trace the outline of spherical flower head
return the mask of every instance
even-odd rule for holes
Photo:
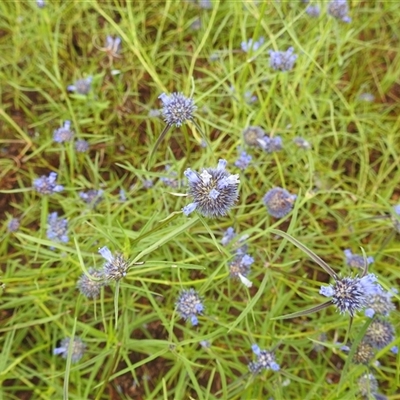
[[[77,152],[82,153],[87,152],[89,148],[89,143],[85,140],[77,140],[75,143],[75,148]]]
[[[249,368],[252,373],[257,373],[261,371],[261,369],[271,370],[275,371],[279,371],[280,367],[276,362],[275,355],[272,351],[262,350],[258,347],[259,346],[255,344],[251,346],[254,353],[257,357],[257,361],[249,363]]]
[[[380,319],[376,319],[371,322],[368,328],[365,335],[364,340],[371,344],[374,348],[381,349],[387,346],[394,340],[395,336],[395,331],[393,325],[388,321]]]
[[[98,251],[106,261],[103,267],[104,276],[106,280],[113,280],[118,281],[126,276],[129,265],[126,259],[120,254],[113,255],[108,247],[104,246]]]
[[[285,51],[275,51],[271,50],[269,51],[270,59],[270,66],[275,70],[284,71],[288,71],[292,69],[296,60],[298,56],[294,52],[294,47],[290,47]]]
[[[378,389],[378,382],[374,375],[370,373],[364,373],[358,380],[358,386],[361,396],[364,396],[368,398],[369,395],[372,394],[376,393]]]
[[[328,5],[328,14],[335,18],[347,23],[351,22],[351,18],[348,16],[349,8],[347,2],[347,0],[331,0]]]
[[[101,291],[101,288],[107,284],[103,270],[98,270],[94,268],[89,268],[88,275],[84,273],[82,274],[77,283],[77,287],[82,294],[89,299],[98,297]]]
[[[365,315],[370,318],[374,317],[374,315],[388,316],[391,311],[395,310],[395,307],[391,299],[393,295],[389,292],[387,292],[382,289],[376,293],[373,293],[367,296],[366,297],[366,304]]]
[[[353,356],[353,357],[352,361],[356,364],[369,364],[369,363],[373,358],[375,354],[375,352],[373,346],[369,343],[363,340],[364,341],[361,341],[356,350]]]
[[[351,250],[347,249],[343,251],[346,258],[346,263],[351,267],[355,268],[364,269],[365,265],[365,264],[369,265],[374,262],[374,257],[370,256],[365,259],[362,255],[353,254]]]
[[[252,51],[254,52],[258,50],[264,42],[264,37],[260,37],[259,39],[253,42],[253,39],[251,38],[247,41],[245,41],[241,42],[241,47],[242,51],[246,52]]]
[[[65,121],[63,126],[55,130],[53,134],[53,140],[58,143],[62,143],[71,141],[74,135],[74,131],[72,130],[71,129],[71,124],[69,120]]]
[[[70,240],[67,235],[68,223],[67,219],[59,218],[57,212],[52,212],[48,217],[48,221],[47,238],[53,241],[66,243]]]
[[[310,5],[306,8],[306,12],[309,16],[314,17],[319,17],[320,13],[320,7],[317,5]]]
[[[99,203],[103,198],[102,196],[104,192],[104,191],[100,189],[101,190],[89,190],[85,192],[82,192],[84,191],[79,192],[79,197],[83,200],[88,204],[92,205],[93,207]]]
[[[161,99],[163,105],[162,112],[165,122],[169,125],[174,125],[179,127],[185,122],[193,119],[193,114],[197,108],[194,104],[193,98],[187,98],[181,93],[174,92],[170,96],[163,93],[158,97]]]
[[[259,145],[262,149],[268,153],[271,153],[276,152],[282,150],[283,146],[282,139],[280,136],[268,137],[270,136],[264,136],[263,138],[259,140]]]
[[[39,193],[47,195],[50,195],[54,193],[63,191],[64,187],[63,186],[56,183],[57,175],[55,172],[51,172],[48,177],[44,176],[34,179],[33,184],[33,188]]]
[[[19,229],[20,225],[20,220],[17,218],[13,218],[8,222],[7,227],[8,232],[15,232]]]
[[[197,316],[202,314],[204,310],[204,305],[203,307],[202,299],[198,292],[192,288],[188,290],[182,290],[179,295],[176,305],[177,311],[184,320],[190,320],[193,326],[198,325],[198,320]]]
[[[320,293],[321,294],[327,297],[331,297],[332,303],[336,306],[340,313],[348,313],[353,317],[355,313],[366,306],[366,300],[367,296],[378,292],[380,287],[376,282],[376,278],[374,274],[369,274],[361,278],[355,277],[356,278],[346,277],[336,280],[335,285],[321,286]]]
[[[226,231],[225,231],[221,240],[221,244],[224,246],[226,246],[233,240],[236,235],[236,234],[233,227],[228,227]]]
[[[71,362],[75,363],[79,361],[83,357],[86,347],[86,346],[80,338],[76,337],[72,340],[72,342],[70,338],[66,338],[62,340],[59,347],[54,349],[53,352],[54,355],[58,355],[61,354],[64,359],[67,359],[69,351],[70,346],[72,346]]]
[[[249,126],[242,132],[244,139],[245,143],[250,146],[255,147],[260,147],[260,140],[261,140],[266,136],[266,132],[260,127],[256,126]]]
[[[296,200],[297,196],[289,193],[288,191],[284,189],[279,187],[275,187],[267,192],[263,198],[263,202],[267,208],[268,213],[272,216],[276,218],[281,218],[288,214],[292,210],[295,199]]]
[[[252,257],[247,254],[240,253],[235,257],[234,261],[229,264],[230,277],[240,279],[243,284],[248,287],[252,287],[252,282],[246,278],[250,271],[250,268],[254,261]]]
[[[244,170],[247,168],[250,163],[252,159],[252,156],[247,154],[245,151],[242,151],[238,159],[234,163],[239,169]]]
[[[232,175],[225,169],[227,161],[220,159],[217,168],[212,168],[204,169],[201,174],[188,168],[184,173],[188,180],[189,185],[188,195],[192,197],[194,201],[183,208],[183,212],[186,216],[197,209],[200,214],[206,217],[212,217],[210,218],[225,216],[238,199],[239,194],[238,187],[240,182],[239,175]]]
[[[94,77],[90,76],[89,77],[82,79],[77,80],[73,85],[69,85],[67,88],[68,92],[69,91],[75,92],[79,94],[84,95],[88,94],[91,88],[91,83],[93,78]]]

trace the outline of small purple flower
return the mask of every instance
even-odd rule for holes
[[[306,12],[309,16],[314,17],[319,17],[320,13],[320,7],[317,5],[310,5],[306,8]]]
[[[39,193],[47,195],[50,195],[54,193],[60,192],[64,190],[64,186],[56,184],[57,174],[58,173],[52,172],[51,172],[48,177],[44,176],[34,179],[33,184],[33,188]]]
[[[347,2],[347,0],[331,0],[328,5],[328,14],[337,19],[341,20],[346,23],[347,23],[351,22],[351,18],[348,16],[349,8]]]
[[[63,126],[55,130],[53,134],[53,140],[58,143],[62,143],[71,141],[74,135],[74,132],[71,128],[71,124],[69,120],[65,121]]]
[[[73,85],[69,85],[67,88],[68,91],[75,92],[82,95],[86,95],[90,91],[93,78],[92,76],[85,77],[87,78],[77,80]]]
[[[282,150],[283,146],[282,139],[280,136],[268,137],[270,136],[264,136],[263,138],[258,141],[259,145],[262,149],[268,153],[271,153],[276,152]]]
[[[41,8],[45,7],[45,1],[43,0],[36,0],[36,3],[39,8]]]
[[[364,308],[367,304],[367,296],[379,293],[380,287],[377,283],[377,277],[373,274],[369,274],[361,278],[355,277],[356,278],[346,277],[339,279],[333,285],[325,286],[321,286],[320,293],[321,294],[327,297],[332,297],[331,302],[336,306],[340,313],[348,313],[353,317],[356,312]]]
[[[68,223],[67,219],[59,218],[57,212],[52,212],[48,217],[48,221],[47,238],[53,241],[58,242],[67,243],[69,240],[67,233],[68,227]]]
[[[369,265],[374,262],[374,257],[370,256],[365,259],[362,255],[355,254],[354,255],[350,249],[347,249],[343,251],[346,258],[346,263],[351,267],[355,268],[364,269],[366,262],[368,266]]]
[[[244,254],[240,253],[235,258],[229,265],[230,276],[233,278],[239,278],[244,285],[248,287],[252,287],[252,282],[246,278],[250,271],[250,266],[254,263],[254,259],[250,256],[248,254]]]
[[[107,35],[105,45],[104,51],[108,52],[111,56],[116,57],[120,51],[121,43],[121,38],[117,36],[115,38],[110,35]]]
[[[175,125],[179,127],[187,121],[193,120],[193,114],[197,108],[194,104],[193,98],[187,98],[181,93],[174,92],[171,95],[167,95],[163,92],[159,97],[163,105],[162,112],[165,122],[169,125]]]
[[[100,189],[101,190],[89,190],[85,192],[82,192],[84,191],[79,192],[79,197],[88,204],[92,205],[93,207],[99,203],[103,198],[102,196],[103,196],[104,191]]]
[[[288,214],[292,210],[294,202],[298,196],[291,194],[286,190],[279,187],[275,187],[267,192],[263,198],[263,201],[270,215],[276,218],[281,218]]]
[[[168,175],[169,176],[161,177],[160,179],[164,184],[172,188],[176,188],[179,186],[179,182],[177,178],[177,172],[172,170],[170,165],[166,165],[165,167],[165,171]]]
[[[369,93],[361,93],[358,97],[359,100],[366,102],[373,102],[375,100],[375,96],[373,94]]]
[[[221,240],[221,244],[224,246],[227,246],[233,239],[236,235],[234,228],[230,227],[228,227],[223,236]]]
[[[368,399],[371,394],[374,395],[378,390],[378,382],[374,375],[370,373],[364,373],[358,380],[358,384],[359,392],[363,398],[367,398]]]
[[[253,42],[253,40],[252,38],[247,41],[248,42],[245,41],[241,42],[241,50],[247,53],[251,51],[255,52],[256,51],[261,47],[264,42],[264,37],[260,37],[259,39]]]
[[[365,340],[369,343],[375,348],[382,349],[391,343],[395,338],[395,331],[393,325],[388,321],[381,319],[374,319],[370,324],[366,332],[363,340]]]
[[[260,373],[262,369],[275,371],[275,372],[280,370],[280,366],[276,362],[275,354],[271,351],[265,350],[261,350],[258,345],[254,344],[252,346],[253,353],[257,356],[257,360],[249,363],[249,369],[251,373],[255,374]]]
[[[382,289],[376,293],[371,294],[366,297],[366,304],[365,315],[370,318],[372,318],[376,315],[387,316],[396,309],[391,299],[393,294]]]
[[[188,290],[182,290],[179,295],[176,305],[177,310],[181,317],[186,320],[190,319],[193,326],[198,325],[198,318],[197,316],[202,314],[204,310],[204,305],[203,307],[202,299],[198,292],[192,288]]]
[[[252,159],[252,156],[247,154],[245,151],[242,151],[238,159],[234,163],[239,169],[244,170],[247,168],[250,163]]]
[[[145,179],[142,183],[142,184],[145,189],[149,189],[153,187],[154,184],[152,180],[150,179]],[[162,177],[161,179],[163,179]]]
[[[114,256],[108,248],[109,247],[104,246],[98,251],[106,261],[103,267],[104,276],[106,280],[114,280],[118,281],[125,277],[127,273],[129,267],[129,263],[122,255],[118,253]]]
[[[77,152],[82,153],[87,152],[89,148],[89,143],[85,140],[77,140],[75,143],[75,148]]]
[[[290,47],[285,51],[275,51],[271,50],[269,51],[270,57],[270,65],[274,70],[287,71],[292,69],[296,60],[298,56],[294,52],[294,47]]]
[[[183,212],[186,216],[197,209],[200,214],[210,218],[225,216],[229,210],[236,202],[239,196],[238,187],[240,182],[239,175],[231,175],[225,168],[227,163],[224,159],[220,159],[216,168],[211,168],[203,169],[202,174],[188,168],[184,173],[189,182],[189,187],[188,194],[192,197],[194,201],[183,208]]]
[[[261,147],[261,143],[260,142],[266,135],[265,131],[260,127],[258,126],[250,126],[245,129],[244,129],[242,133],[246,144],[253,147]]]
[[[306,150],[310,150],[312,147],[310,143],[308,141],[301,137],[295,137],[293,140],[293,141],[298,147]]]
[[[8,232],[15,232],[19,229],[20,225],[20,220],[17,218],[13,218],[8,222],[7,227]]]
[[[105,280],[104,271],[102,270],[98,270],[93,268],[89,268],[88,275],[84,273],[82,274],[77,283],[77,287],[81,293],[89,299],[98,297],[101,291],[101,288],[107,284],[107,281]]]
[[[70,346],[72,346],[71,357],[71,361],[74,363],[78,362],[83,356],[86,348],[86,346],[80,338],[76,337],[71,342],[71,338],[66,338],[62,340],[59,347],[54,349],[53,352],[54,355],[58,355],[61,354],[64,359],[67,359],[69,351]]]

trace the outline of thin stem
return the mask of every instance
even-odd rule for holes
[[[297,317],[307,315],[324,309],[332,305],[331,301],[329,301],[324,303],[306,310],[300,311],[282,316],[273,318],[270,319],[274,320],[279,320],[296,318]]]
[[[157,140],[155,144],[151,150],[149,157],[148,164],[149,169],[152,165],[152,160],[156,151],[158,148],[161,142],[164,138],[168,132],[172,125],[171,124],[167,124],[164,128]]]

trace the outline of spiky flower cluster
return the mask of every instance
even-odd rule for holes
[[[39,193],[47,195],[50,195],[54,193],[60,192],[64,190],[64,188],[62,185],[58,185],[56,182],[57,177],[57,173],[53,172],[51,172],[48,177],[44,176],[34,179],[33,184],[33,188]]]
[[[388,345],[394,340],[395,336],[395,331],[393,325],[389,321],[380,319],[376,319],[371,322],[368,328],[364,337],[364,340],[371,344],[374,348],[381,349]]]
[[[48,221],[47,238],[53,241],[67,243],[69,240],[67,233],[68,227],[68,223],[67,219],[59,218],[57,212],[52,212],[48,217]]]
[[[245,129],[242,132],[245,143],[250,146],[255,147],[260,147],[260,143],[266,135],[266,133],[261,127],[257,126],[250,126]]]
[[[366,296],[366,304],[365,315],[370,318],[374,317],[376,315],[384,316],[388,316],[391,311],[395,310],[395,307],[391,299],[392,297],[392,292],[387,292],[382,289],[376,293],[370,294]]]
[[[263,202],[267,208],[268,213],[272,216],[276,218],[282,218],[290,212],[297,197],[297,195],[290,194],[287,190],[279,187],[275,187],[267,192],[263,198]]]
[[[347,23],[351,22],[351,18],[348,16],[349,8],[348,3],[347,5],[347,0],[331,0],[328,5],[328,14],[335,18]]]
[[[8,222],[7,227],[8,232],[15,232],[19,229],[20,225],[20,220],[17,218],[13,218]]]
[[[248,367],[251,373],[258,374],[263,369],[267,370],[280,371],[280,366],[276,362],[275,354],[271,351],[265,350],[261,350],[258,345],[254,344],[252,347],[253,353],[257,356],[257,360],[249,363]]]
[[[88,77],[81,79],[77,80],[73,85],[69,85],[67,88],[68,91],[75,92],[79,94],[84,95],[88,94],[91,88],[91,85],[93,77],[92,76],[88,76]]]
[[[122,254],[118,254],[114,255],[111,252],[108,247],[104,246],[98,251],[106,261],[103,267],[104,278],[107,280],[113,280],[118,281],[122,279],[126,276],[129,266],[129,264]]]
[[[370,256],[366,258],[365,258],[361,255],[351,253],[353,252],[349,249],[344,250],[344,252],[346,259],[346,263],[351,267],[355,268],[364,269],[365,265],[365,264],[369,265],[374,262],[374,257]]]
[[[259,142],[260,147],[265,151],[268,153],[271,153],[276,152],[282,150],[283,146],[282,139],[280,136],[274,136],[272,137],[265,135]]]
[[[358,383],[359,393],[364,397],[369,398],[369,395],[373,395],[377,393],[378,389],[378,382],[374,375],[370,373],[365,373],[358,379]]]
[[[98,297],[101,291],[101,288],[107,284],[105,277],[104,270],[101,270],[93,268],[89,268],[88,275],[84,273],[82,274],[77,283],[77,287],[81,293],[89,299]]]
[[[74,135],[74,131],[71,128],[71,122],[67,120],[68,121],[65,121],[63,126],[55,130],[53,134],[53,140],[58,143],[62,143],[71,141]]]
[[[246,151],[242,151],[238,159],[234,163],[239,169],[244,170],[247,168],[250,163],[252,159],[252,156],[248,154],[247,153]]]
[[[223,246],[227,246],[234,238],[236,235],[235,231],[233,227],[228,227],[224,233],[222,239],[221,238],[221,243]]]
[[[375,352],[374,348],[371,344],[364,340],[362,340],[357,347],[352,360],[355,364],[362,364],[366,365],[370,363],[370,361],[374,358],[375,354]]]
[[[71,355],[71,361],[74,363],[78,362],[83,356],[86,348],[86,346],[82,340],[78,337],[74,337],[72,342],[70,338],[66,338],[62,340],[59,347],[54,349],[53,352],[54,355],[58,355],[61,354],[64,359],[67,359],[69,351],[70,346],[72,346]]]
[[[163,93],[158,97],[161,99],[163,105],[162,112],[165,122],[169,125],[174,125],[179,127],[187,121],[193,120],[193,114],[197,108],[194,104],[193,98],[187,98],[181,93],[174,92],[170,96]]]
[[[184,320],[190,320],[193,326],[198,325],[198,315],[202,314],[204,310],[204,307],[202,302],[202,298],[197,291],[192,288],[187,290],[182,290],[179,295],[176,305],[177,311]]]
[[[254,262],[254,258],[247,254],[243,254],[239,253],[235,258],[229,265],[229,270],[231,278],[236,278],[240,279],[243,284],[248,287],[252,287],[252,282],[246,278],[250,271],[250,267]]]
[[[225,170],[227,162],[220,158],[217,168],[208,168],[199,173],[188,168],[184,173],[188,180],[189,184],[188,194],[192,197],[194,201],[183,208],[182,210],[185,215],[189,215],[192,212],[197,209],[199,213],[204,216],[213,218],[226,215],[229,210],[236,202],[238,198],[239,174],[232,175]]]
[[[378,278],[373,274],[369,274],[361,278],[355,277],[356,278],[346,277],[342,278],[335,281],[334,285],[325,286],[321,286],[320,293],[321,294],[327,297],[331,297],[331,302],[336,306],[340,313],[348,313],[352,316],[354,316],[356,312],[364,308],[367,303],[367,296],[378,293],[380,290],[380,286],[376,283]]]
[[[86,140],[80,139],[75,142],[75,148],[77,152],[82,153],[87,152],[89,148],[89,144]]]
[[[271,50],[269,51],[270,59],[270,66],[275,70],[284,71],[288,71],[292,69],[296,60],[298,56],[294,52],[294,47],[290,47],[285,51],[275,51]]]

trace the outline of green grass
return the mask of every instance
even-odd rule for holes
[[[81,1],[70,2],[50,1],[42,10],[32,1],[0,2],[0,152],[0,259],[2,288],[0,302],[0,399],[270,399],[359,399],[357,379],[368,370],[377,377],[381,392],[391,400],[400,399],[399,357],[390,353],[390,346],[378,352],[369,365],[357,365],[336,345],[349,333],[351,343],[360,341],[367,320],[360,311],[348,333],[349,318],[331,308],[289,321],[275,318],[315,306],[327,300],[317,292],[330,277],[301,250],[270,231],[282,229],[316,253],[341,275],[355,274],[345,264],[343,249],[376,257],[370,268],[385,289],[400,286],[399,238],[390,219],[374,218],[388,214],[400,200],[400,92],[399,15],[397,1],[350,2],[350,25],[327,16],[325,1],[320,18],[309,18],[302,2],[213,1],[213,8],[206,11],[187,1]],[[230,173],[240,173],[240,199],[225,219],[206,219],[194,213],[187,217],[180,212],[187,203],[184,170],[215,167],[220,157],[227,160]],[[104,262],[97,250],[103,245],[120,252],[132,262],[144,261],[144,265],[133,265],[121,283],[104,288],[99,300],[87,300],[75,287],[81,273]],[[149,110],[160,108],[159,94],[177,91],[193,96],[198,109],[194,118],[212,146],[201,147],[202,133],[191,123],[170,130],[148,167],[148,155],[165,125],[161,118],[149,118]],[[240,236],[247,235],[248,253],[255,258],[249,277],[254,285],[249,289],[229,276],[228,265],[232,258],[232,248],[219,244],[224,232],[231,225]],[[234,165],[243,142],[242,130],[254,124],[283,138],[284,150],[269,155],[260,149],[247,149],[253,163],[242,173]],[[181,288],[195,288],[204,298],[205,312],[196,328],[180,318],[174,306]],[[275,185],[298,195],[293,212],[281,219],[270,218],[261,199]],[[282,370],[250,376],[247,364],[255,358],[250,346],[256,343],[263,349],[273,349]],[[76,334],[88,347],[78,364],[51,354],[59,341]],[[90,141],[90,152],[77,154],[72,143],[60,144],[53,142],[53,131],[70,119],[77,138]],[[281,73],[270,69],[268,49],[284,50],[293,45],[298,58],[292,71]],[[46,236],[48,213],[55,211],[68,220],[69,243],[53,243]],[[45,198],[32,190],[32,180],[55,170],[65,191]],[[122,38],[121,57],[110,60],[101,49],[108,34]],[[67,85],[92,74],[92,88],[87,96],[67,93]],[[81,190],[104,189],[103,198],[94,209],[78,198]],[[261,48],[251,56],[239,50],[242,40],[266,38]],[[167,164],[177,176],[178,187],[170,188],[162,182]],[[309,151],[297,148],[293,140],[297,135],[305,138],[314,146]],[[21,226],[14,234],[6,230],[11,216],[20,218]],[[367,92],[376,96],[373,102],[361,101],[359,95]],[[247,90],[259,99],[250,105],[244,100]],[[397,331],[400,327],[397,310],[390,317]],[[191,24],[200,17],[201,29],[193,30]],[[147,190],[142,183],[150,178],[155,185]],[[126,190],[127,201],[120,201],[119,189]],[[324,351],[312,350],[317,342],[323,342]]]

